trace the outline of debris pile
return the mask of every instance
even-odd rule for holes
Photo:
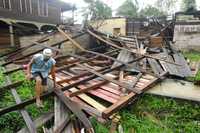
[[[164,80],[166,76],[184,78],[192,75],[190,68],[182,54],[172,46],[168,37],[165,36],[169,31],[171,24],[164,27],[160,27],[160,33],[149,34],[151,36],[141,36],[141,35],[129,37],[109,36],[91,28],[88,28],[81,32],[73,36],[59,28],[58,29],[60,36],[64,36],[66,39],[54,44],[43,45],[44,42],[48,42],[48,38],[51,34],[44,37],[30,45],[15,50],[0,57],[4,59],[2,66],[6,67],[11,64],[16,64],[18,68],[6,70],[3,74],[7,75],[20,70],[26,71],[26,64],[31,58],[35,54],[42,51],[45,48],[49,48],[55,51],[55,59],[57,63],[56,76],[57,87],[49,90],[40,97],[43,99],[50,96],[57,96],[60,101],[62,101],[67,108],[76,118],[67,117],[62,123],[52,130],[54,132],[61,132],[73,123],[74,130],[79,131],[85,128],[90,132],[93,132],[92,126],[88,118],[91,116],[95,117],[101,122],[111,119],[114,121],[120,117],[116,114],[120,109],[132,103],[144,93],[159,81]],[[15,105],[5,108],[0,110],[0,116],[19,109],[26,122],[27,127],[30,132],[35,132],[37,125],[30,118],[30,117],[24,108],[29,105],[34,103],[35,98],[24,101],[17,100]],[[89,34],[92,40],[94,40],[98,47],[91,49],[84,48],[74,39],[85,34]],[[58,46],[67,41],[69,41],[81,51],[78,53],[63,53]],[[0,88],[0,90],[8,88],[12,90],[16,87],[21,85],[24,81],[20,81],[15,83],[10,83],[6,86]],[[34,46],[44,47],[26,55],[20,54],[24,51],[33,47]],[[47,115],[49,119],[52,118]]]

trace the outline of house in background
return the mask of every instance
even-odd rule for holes
[[[127,36],[131,36],[139,33],[141,28],[144,27],[144,22],[145,24],[146,19],[141,18],[133,18],[117,17],[113,17],[111,18],[102,20],[98,20],[93,22],[91,22],[91,24],[93,27],[93,28],[97,29],[102,32],[107,34],[116,35]]]
[[[114,35],[129,36],[140,35],[144,35],[149,33],[149,30],[153,30],[152,29],[156,31],[155,33],[156,33],[158,28],[158,30],[160,29],[156,26],[158,25],[154,25],[155,21],[159,22],[161,24],[167,24],[167,20],[165,16],[159,16],[161,17],[151,18],[136,18],[118,17],[113,17],[108,19],[98,20],[91,22],[92,27],[104,33]]]
[[[174,37],[174,44],[177,48],[182,50],[185,51],[193,50],[194,51],[200,51],[200,37],[199,39],[200,33],[200,11],[195,11],[193,12],[177,12],[175,16],[176,20],[175,19]]]
[[[61,1],[59,0],[0,0],[0,48],[5,47],[15,46],[19,43],[18,39],[17,28],[22,27],[23,29],[23,26],[28,27],[31,29],[46,31],[55,27],[56,24],[60,24],[63,22],[62,21],[61,17],[63,12],[67,11],[72,10],[73,7],[69,4]]]

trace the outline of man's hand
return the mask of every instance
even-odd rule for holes
[[[56,83],[55,79],[53,80],[54,84],[54,88],[56,88]]]
[[[54,65],[51,70],[51,75],[53,79],[54,85],[54,89],[56,86],[56,82],[55,69],[55,65]]]

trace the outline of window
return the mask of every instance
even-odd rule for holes
[[[25,13],[26,12],[27,12],[26,0],[20,0],[20,4],[21,12]]]
[[[20,4],[21,12],[26,13],[31,13],[32,15],[32,4],[31,0],[20,0]]]
[[[122,30],[119,28],[113,28],[113,34],[117,36],[118,35],[122,32],[119,32]]]
[[[48,4],[47,0],[38,0],[38,10],[39,16],[48,16]]]
[[[7,9],[11,9],[11,4],[10,0],[0,0],[0,7],[3,8]]]

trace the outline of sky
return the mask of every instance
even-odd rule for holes
[[[87,7],[87,4],[82,0],[62,0],[60,1],[64,1],[71,4],[75,4],[78,10],[75,13],[75,19],[76,23],[81,23],[83,19],[82,15],[82,11],[84,7]],[[108,5],[108,6],[112,8],[113,12],[113,16],[114,16],[116,9],[126,0],[100,0],[102,1]],[[140,8],[145,8],[145,6],[150,5],[155,5],[153,4],[157,1],[155,0],[138,0]],[[179,11],[180,9],[180,4],[182,0],[178,0],[178,1],[177,5],[175,10],[174,8],[174,11]],[[64,13],[64,16],[68,16],[72,17],[71,12],[68,12]],[[198,10],[200,7],[200,0],[196,0]]]

